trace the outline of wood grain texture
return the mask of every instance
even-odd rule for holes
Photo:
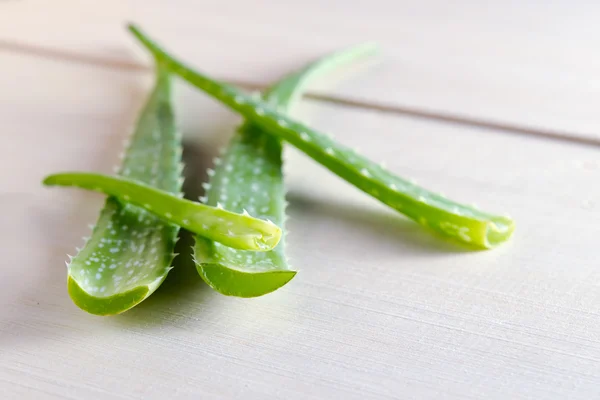
[[[600,325],[600,274],[597,267],[597,222],[600,210],[600,165],[595,148],[408,119],[386,114],[307,101],[296,113],[371,157],[387,161],[390,169],[462,201],[474,201],[487,210],[512,213],[518,224],[513,241],[491,252],[469,252],[423,232],[421,228],[384,208],[291,149],[285,152],[290,211],[288,242],[292,265],[300,270],[296,278],[281,290],[257,299],[231,299],[209,290],[189,263],[180,261],[163,286],[140,306],[114,319],[89,316],[75,307],[66,294],[65,254],[73,252],[101,207],[102,195],[74,190],[42,188],[39,182],[45,173],[67,169],[110,172],[151,83],[149,74],[56,62],[15,54],[3,54],[0,66],[1,190],[0,239],[3,243],[3,278],[0,285],[0,397],[4,399],[407,399],[590,399],[599,397]],[[181,83],[176,89],[176,103],[187,140],[188,194],[199,184],[216,147],[227,139],[227,131],[240,120]],[[185,252],[192,242],[181,241],[180,252]]]
[[[131,58],[137,49],[123,28],[126,21],[136,21],[185,59],[221,78],[256,85],[264,85],[310,59],[339,48],[367,40],[378,40],[384,48],[382,63],[371,73],[346,84],[316,88],[312,94],[331,96],[411,115],[438,115],[450,120],[464,120],[561,135],[591,137],[600,141],[600,119],[596,106],[600,104],[599,57],[597,50],[600,26],[595,23],[600,7],[599,3],[562,0],[549,2],[531,1],[476,2],[465,0],[450,3],[443,1],[357,0],[350,7],[345,0],[320,1],[264,0],[245,2],[234,0],[176,1],[119,1],[85,2],[70,0],[47,2],[36,0],[8,0],[0,3],[0,45],[80,61],[96,60],[116,68],[138,69],[145,66],[144,58]]]

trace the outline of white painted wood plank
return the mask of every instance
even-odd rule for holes
[[[85,235],[103,200],[100,195],[74,190],[42,188],[39,183],[44,174],[66,169],[110,171],[150,81],[133,73],[42,61],[28,57],[4,55],[0,66],[1,188],[0,240],[3,244],[3,277],[0,284],[0,388],[1,398],[37,399],[74,398],[97,399],[333,399],[528,399],[589,399],[599,397],[600,324],[597,255],[600,165],[594,148],[424,122],[317,103],[304,103],[296,113],[374,158],[385,159],[391,169],[460,200],[477,201],[483,209],[511,212],[519,224],[513,241],[491,252],[466,252],[433,237],[326,172],[289,148],[286,166],[290,192],[289,253],[300,274],[280,291],[257,299],[226,298],[208,289],[188,263],[175,269],[161,289],[134,310],[113,318],[91,317],[73,306],[66,292],[64,260]],[[226,139],[226,128],[239,121],[204,97],[180,85],[177,99],[185,135],[196,138],[193,148],[200,155]],[[190,168],[200,168],[204,159],[196,159]]]
[[[52,1],[0,1],[0,39],[95,57],[123,66],[134,66],[145,61],[132,55],[136,47],[124,31],[125,21],[139,22],[171,49],[196,66],[225,79],[263,85],[314,57],[336,49],[367,40],[378,40],[384,48],[382,63],[370,72],[334,89],[323,86],[314,92],[383,106],[447,114],[567,134],[600,138],[600,115],[597,110],[600,103],[599,56],[597,51],[600,35],[600,27],[596,22],[600,7],[598,2],[546,1],[505,1],[501,2],[380,0],[354,1],[351,7],[347,1],[291,1],[269,0],[249,1],[220,0],[167,2],[159,1],[117,1],[87,2],[59,0]]]

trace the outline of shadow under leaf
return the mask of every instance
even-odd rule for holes
[[[292,215],[296,213],[317,216],[319,220],[343,225],[345,230],[356,232],[361,232],[366,236],[377,238],[377,243],[390,244],[401,247],[403,252],[407,250],[425,255],[456,253],[469,253],[479,250],[443,236],[434,231],[427,229],[392,210],[378,209],[337,202],[323,201],[291,190],[287,193],[287,198],[290,204],[289,211]]]

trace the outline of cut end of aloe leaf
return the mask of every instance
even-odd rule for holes
[[[429,214],[428,218],[423,216],[416,219],[420,224],[456,241],[461,242],[470,247],[482,249],[492,249],[502,244],[510,239],[515,229],[515,224],[513,220],[507,217],[495,216],[485,217],[477,216],[479,217],[451,214],[446,214],[441,218],[435,218],[435,215]]]
[[[277,245],[280,240],[281,236],[281,231],[278,227],[277,229],[268,234],[264,234],[259,238],[256,239],[255,242],[256,247],[263,251],[268,251],[273,249]]]
[[[98,297],[87,292],[81,287],[73,277],[69,276],[67,285],[69,294],[73,302],[81,309],[91,314],[101,316],[107,316],[116,315],[126,311],[132,308],[144,300],[150,293],[150,289],[146,286],[141,286],[126,292],[116,294],[106,297]]]
[[[258,297],[273,292],[286,284],[296,275],[296,271],[288,270],[281,270],[258,272],[253,272],[241,271],[231,267],[216,263],[197,263],[196,265],[198,272],[202,278],[209,286],[223,295],[247,298],[254,297]]]
[[[509,240],[513,234],[516,226],[514,221],[510,218],[506,217],[498,217],[487,223],[487,226],[483,242],[483,246],[488,249],[493,248]]]
[[[254,252],[266,252],[275,248],[281,239],[282,233],[281,229],[274,224],[264,221],[255,219],[251,217],[247,217],[248,221],[243,221],[247,224],[245,228],[238,227],[235,234],[228,230],[228,226],[224,226],[214,233],[210,235],[200,235],[211,239],[224,245],[235,249],[250,250]],[[238,214],[232,213],[230,214],[237,219],[243,220],[245,217]],[[261,223],[254,223],[258,221]],[[243,232],[246,229],[246,233]]]

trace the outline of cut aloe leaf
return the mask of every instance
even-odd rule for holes
[[[290,117],[262,99],[250,96],[230,85],[219,82],[191,68],[165,51],[137,27],[130,25],[129,29],[133,34],[155,57],[163,62],[174,73],[238,113],[263,130],[288,142],[339,176],[363,191],[422,225],[438,233],[469,245],[484,248],[492,248],[510,239],[515,227],[514,221],[509,217],[496,215],[453,201],[419,186],[390,172],[380,165],[335,142],[330,136],[322,133]]]
[[[279,139],[265,132],[259,127],[251,123],[245,123],[235,133],[221,159],[216,160],[215,170],[209,182],[204,200],[209,205],[222,204],[225,209],[241,213],[247,210],[251,214],[263,219],[269,219],[283,228],[285,217],[285,194],[282,172],[282,147]],[[256,297],[272,292],[290,281],[297,272],[291,269],[286,259],[283,238],[274,250],[260,253],[236,250],[202,237],[197,237],[194,249],[197,268],[199,273],[208,285],[222,294],[243,297]],[[358,59],[375,53],[378,47],[368,44],[355,47],[345,51],[334,53],[310,64],[301,70],[286,77],[266,92],[265,100],[285,112],[291,107],[304,88],[312,79],[329,72]]]
[[[44,181],[45,186],[73,186],[103,193],[113,197],[126,204],[133,204],[151,213],[165,222],[185,228],[191,232],[237,249],[257,251],[267,251],[273,249],[279,241],[281,236],[281,229],[272,222],[254,218],[247,214],[237,214],[223,209],[221,205],[214,207],[187,200],[144,184],[123,177],[81,172],[68,172],[48,176]]]
[[[68,264],[68,292],[76,305],[89,313],[99,315],[110,315],[122,313],[140,303],[158,288],[168,274],[174,256],[173,252],[178,230],[177,226],[163,222],[141,208],[128,204],[121,204],[114,198],[108,197],[90,236],[85,245]],[[163,68],[157,66],[155,86],[140,115],[129,145],[124,154],[124,160],[118,173],[176,195],[181,194],[182,174],[180,135],[176,128],[171,103],[171,85],[169,73]]]

